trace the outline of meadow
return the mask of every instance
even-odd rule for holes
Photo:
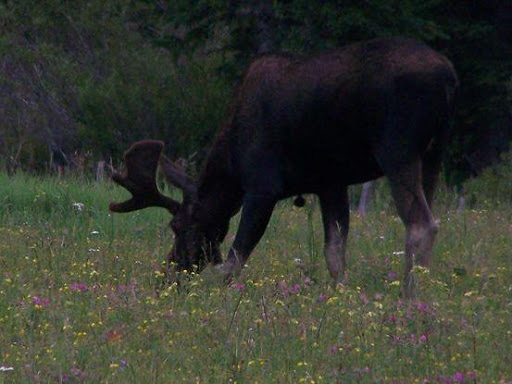
[[[404,230],[386,190],[386,183],[380,183],[368,215],[364,219],[352,214],[348,248],[348,285],[330,286],[323,256],[323,234],[318,204],[312,197],[301,210],[286,200],[279,205],[265,234],[239,280],[230,287],[223,286],[210,268],[200,275],[191,273],[184,287],[171,286],[156,295],[161,265],[173,242],[166,210],[151,209],[126,215],[110,215],[107,202],[125,197],[125,192],[108,182],[98,183],[75,177],[58,178],[0,174],[0,383],[417,383],[512,383],[512,161],[507,162],[466,183],[466,208],[456,211],[457,195],[443,186],[436,199],[435,216],[441,221],[431,270],[415,269],[420,292],[414,301],[402,301],[399,296]],[[224,249],[232,240],[238,218],[234,219]]]

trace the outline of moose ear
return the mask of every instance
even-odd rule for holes
[[[192,178],[186,174],[185,170],[181,167],[168,159],[162,155],[160,158],[160,163],[161,169],[167,181],[174,186],[182,190],[184,197],[191,197],[197,193],[197,188],[196,184]]]

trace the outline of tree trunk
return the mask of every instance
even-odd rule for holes
[[[371,199],[372,191],[375,183],[374,181],[364,182],[362,189],[357,212],[362,218],[366,215],[368,207],[368,205]]]
[[[104,181],[105,171],[105,161],[99,161],[97,165],[96,172],[96,181],[98,182],[102,182]]]

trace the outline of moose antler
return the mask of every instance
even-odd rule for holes
[[[180,203],[162,194],[159,190],[156,184],[156,172],[160,157],[163,149],[164,143],[156,140],[145,140],[134,143],[125,153],[124,160],[126,167],[126,173],[122,174],[118,172],[114,172],[112,176],[112,180],[126,189],[132,194],[132,198],[123,202],[118,203],[110,202],[109,209],[114,212],[124,213],[142,209],[148,207],[162,207],[168,209],[172,214],[176,214],[180,206]]]
[[[161,156],[160,163],[162,171],[164,174],[167,181],[176,187],[182,189],[184,197],[191,196],[195,194],[197,188],[193,179],[188,176],[185,172],[183,168],[167,159],[165,156]]]

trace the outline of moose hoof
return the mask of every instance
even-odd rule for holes
[[[240,273],[240,270],[233,265],[232,263],[226,262],[224,264],[220,264],[215,266],[214,269],[218,274],[219,276],[219,280],[222,280],[226,285],[230,285],[234,280]]]

